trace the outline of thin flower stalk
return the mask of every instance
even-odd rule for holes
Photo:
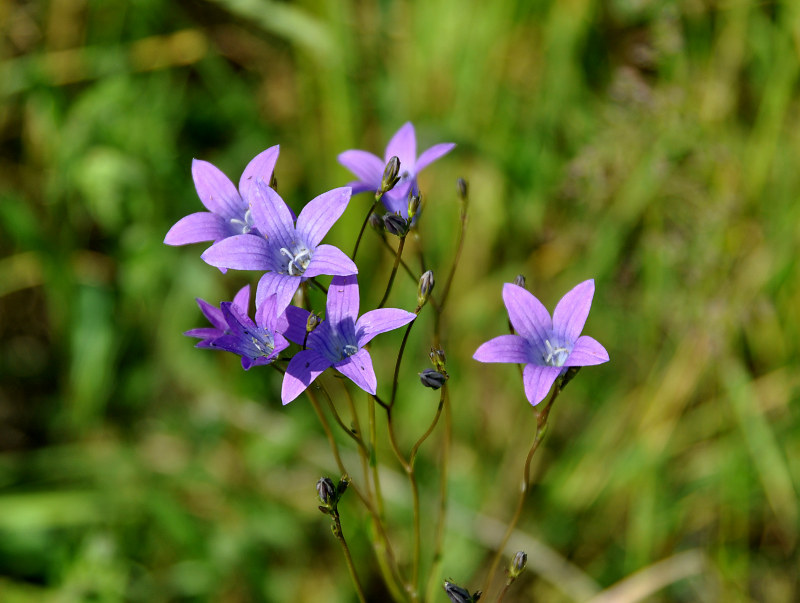
[[[398,246],[393,267],[387,285],[384,295],[377,307],[378,309],[383,308],[391,291],[403,252],[405,241],[405,237],[401,237]]]
[[[443,385],[444,413],[444,424],[441,451],[439,501],[438,514],[435,531],[432,563],[426,591],[426,600],[433,600],[435,590],[440,582],[439,573],[442,562],[444,537],[447,511],[447,481],[452,431],[452,415],[448,388]]]
[[[413,467],[415,462],[416,456],[420,447],[427,439],[431,434],[437,425],[443,410],[444,403],[446,395],[447,387],[445,383],[440,390],[440,400],[435,415],[431,424],[422,436],[417,441],[412,448],[409,458],[409,464]]]
[[[383,578],[394,600],[400,602],[407,600],[402,595],[403,589],[399,586],[404,583],[398,569],[396,561],[382,522],[377,514],[375,508],[356,485],[351,481],[350,486],[367,509],[372,518],[377,537],[377,541],[372,542],[376,552],[381,553],[377,557]],[[312,387],[305,390],[318,417],[328,440],[336,464],[343,476],[349,475],[344,465],[332,430],[312,389]]]
[[[537,415],[537,425],[533,442],[525,461],[523,468],[523,478],[519,497],[515,511],[501,542],[498,546],[482,589],[484,592],[488,592],[506,546],[521,516],[530,488],[531,477],[530,472],[531,461],[546,433],[550,411],[561,390],[561,380],[559,379],[543,409]]]
[[[361,227],[355,244],[354,249],[351,255],[351,259],[355,262],[357,254],[362,238],[370,217],[374,212],[377,208],[380,203],[381,195],[376,195],[375,201],[373,203],[367,213]]]
[[[366,598],[364,594],[363,588],[357,574],[350,550],[347,544],[341,524],[340,517],[338,510],[334,510],[331,514],[333,519],[332,531],[342,547],[348,569],[355,587],[358,598],[361,603],[366,603]]]

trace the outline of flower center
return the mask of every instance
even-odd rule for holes
[[[255,348],[260,352],[262,356],[268,356],[274,351],[274,342],[270,334],[265,332],[261,334],[263,338],[259,338],[254,335],[251,335],[251,340]]]
[[[351,344],[347,344],[342,347],[342,353],[345,357],[349,357],[357,353],[358,349],[355,345]]]
[[[311,259],[311,251],[303,245],[301,245],[292,251],[285,247],[280,248],[281,255],[288,257],[287,272],[290,276],[299,276],[303,274]]]
[[[240,230],[242,234],[248,234],[253,228],[254,224],[250,208],[248,208],[244,215],[242,219],[234,218],[231,219],[230,222],[237,230]]]
[[[561,367],[567,359],[572,349],[558,344],[554,345],[548,338],[544,343],[545,347],[543,358],[545,364],[549,366]]]

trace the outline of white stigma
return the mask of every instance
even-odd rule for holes
[[[244,215],[243,219],[233,218],[229,222],[240,229],[242,234],[248,234],[252,230],[253,226],[253,222],[250,208],[248,208]]]
[[[343,346],[342,350],[343,354],[347,357],[349,357],[357,353],[358,349],[355,345],[349,344],[347,344]]]
[[[279,249],[281,254],[288,257],[287,271],[290,276],[295,276],[302,275],[307,267],[311,259],[311,252],[307,248],[303,247],[294,255],[289,249],[283,247]]]
[[[545,340],[546,354],[543,359],[546,365],[551,366],[561,367],[567,359],[570,353],[568,348],[559,346],[554,348],[549,340]]]

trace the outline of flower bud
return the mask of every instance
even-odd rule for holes
[[[430,357],[432,362],[436,368],[440,372],[445,372],[445,368],[446,359],[445,354],[443,350],[438,348],[431,348]]]
[[[378,194],[383,194],[391,190],[397,183],[400,179],[398,175],[400,167],[400,162],[398,156],[392,156],[385,167],[382,179],[381,188]]]
[[[433,369],[425,369],[420,373],[418,375],[423,386],[436,390],[440,389],[448,379],[448,375],[442,373]]]
[[[526,288],[526,280],[524,276],[520,274],[515,277],[513,281],[513,284],[523,288]]]
[[[443,587],[447,595],[452,603],[476,603],[480,598],[482,594],[479,590],[472,595],[470,595],[469,591],[457,585],[445,580]]]
[[[508,571],[511,578],[517,578],[525,568],[527,563],[527,554],[523,551],[518,551],[515,555],[512,561]]]
[[[468,193],[468,183],[462,178],[457,178],[457,191],[459,198],[463,201],[467,199]]]
[[[318,325],[320,322],[320,317],[313,313],[310,313],[308,319],[307,318],[306,331],[307,333],[311,333]]]
[[[269,187],[273,189],[273,190],[277,192],[278,190],[278,183],[276,175],[275,176],[274,170],[270,178]]]
[[[336,488],[332,480],[327,477],[323,477],[318,480],[316,486],[317,492],[321,501],[328,506],[332,505],[335,501],[336,497]]]
[[[430,294],[435,285],[435,279],[432,271],[428,269],[419,279],[417,305],[420,310],[428,300]]]
[[[387,232],[399,237],[404,237],[408,231],[408,221],[400,215],[387,213],[383,216],[384,227]]]
[[[408,214],[410,220],[418,213],[420,207],[421,201],[421,197],[419,193],[413,195],[410,191],[409,195]]]

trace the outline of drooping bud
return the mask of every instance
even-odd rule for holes
[[[462,178],[458,178],[456,183],[457,187],[457,192],[460,200],[465,201],[468,196],[468,183]]]
[[[278,190],[278,181],[274,171],[273,172],[270,178],[269,187],[273,189],[276,193]]]
[[[526,280],[525,278],[521,273],[514,278],[513,283],[513,284],[523,288],[526,288]]]
[[[330,506],[336,502],[336,488],[332,480],[327,477],[323,477],[318,480],[316,486],[317,492],[322,503],[327,506]]]
[[[392,156],[385,167],[382,179],[381,188],[378,193],[381,195],[391,190],[400,180],[399,176],[400,162],[398,156]]]
[[[312,312],[309,314],[306,325],[306,333],[310,333],[319,325],[320,321],[320,317]]]
[[[578,372],[581,368],[579,365],[575,367],[569,367],[565,373],[560,377],[560,381],[558,384],[559,388],[562,389],[576,376]]]
[[[419,281],[418,290],[417,306],[420,310],[428,300],[429,296],[435,285],[435,279],[432,271],[428,270],[422,274]]]
[[[478,591],[471,595],[470,595],[469,591],[455,584],[445,580],[443,587],[447,595],[452,603],[477,603],[481,597],[482,593]]]
[[[425,369],[420,373],[418,375],[423,386],[436,390],[441,388],[447,380],[449,376],[433,369]]]
[[[408,231],[408,221],[399,214],[388,213],[384,215],[383,220],[385,230],[391,234],[400,237],[404,237]]]
[[[410,220],[418,213],[421,203],[421,197],[419,193],[415,194],[410,192],[409,194],[408,215]]]
[[[527,554],[523,551],[518,551],[515,555],[508,570],[509,576],[510,578],[515,579],[520,575],[525,568],[527,563]]]
[[[430,357],[432,362],[438,371],[444,373],[446,360],[445,354],[443,350],[439,348],[431,348]]]

